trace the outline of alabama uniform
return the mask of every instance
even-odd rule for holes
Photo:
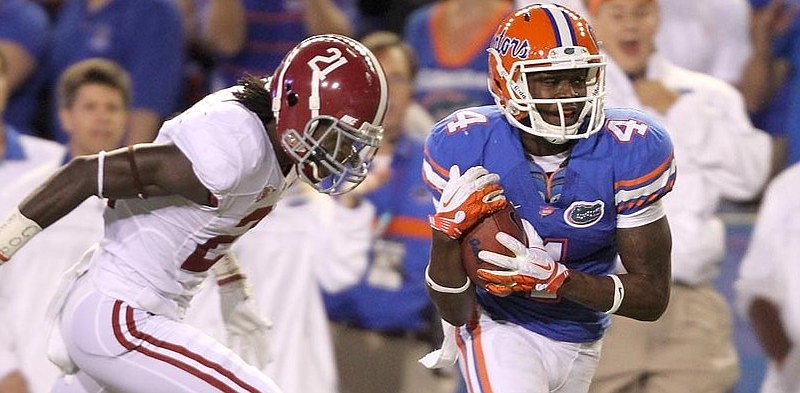
[[[286,182],[261,121],[256,115],[234,100],[233,87],[210,95],[182,114],[165,123],[154,143],[174,143],[192,163],[195,174],[210,192],[208,205],[200,205],[178,196],[109,201],[105,214],[105,236],[96,248],[88,253],[74,274],[79,277],[63,307],[60,326],[70,358],[82,370],[90,371],[101,383],[124,392],[194,392],[213,391],[238,392],[279,392],[274,384],[232,352],[203,333],[178,321],[212,265],[226,253],[234,240],[260,221],[278,200]],[[92,391],[92,382],[80,371],[76,377],[87,391]],[[64,383],[59,391],[77,391]],[[154,369],[166,362],[176,367]]]
[[[672,188],[676,173],[671,142],[665,132],[648,116],[635,110],[605,109],[605,124],[600,131],[584,139],[577,139],[563,163],[552,173],[547,173],[526,154],[520,140],[521,130],[510,125],[496,105],[460,110],[438,123],[427,141],[423,173],[437,199],[451,167],[457,164],[462,171],[474,166],[481,166],[498,175],[508,201],[514,205],[520,215],[531,223],[543,240],[550,256],[568,268],[596,275],[614,273],[617,259],[616,232],[618,227],[637,226],[635,216],[658,200]],[[526,367],[527,362],[544,362],[551,387],[567,384],[569,379],[590,380],[596,363],[577,361],[570,351],[581,351],[599,356],[600,340],[609,323],[607,315],[562,298],[538,299],[518,293],[505,297],[499,297],[477,288],[478,306],[470,322],[457,328],[456,337],[462,369],[467,383],[475,391],[489,391],[484,382],[491,375],[493,391],[515,391],[526,384],[515,371]],[[503,329],[525,329],[527,340],[557,342],[563,350],[552,351],[536,344],[542,350],[534,353],[521,347],[526,343],[502,335]],[[528,391],[541,391],[528,385]]]

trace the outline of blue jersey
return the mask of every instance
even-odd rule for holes
[[[485,106],[459,111],[437,123],[426,143],[426,168],[424,172],[436,198],[440,198],[440,190],[433,184],[441,184],[441,178],[447,179],[450,166],[459,165],[462,173],[469,167],[480,165],[500,176],[500,182],[510,203],[514,205],[521,216],[531,223],[543,239],[550,255],[570,269],[596,275],[608,274],[614,270],[617,255],[616,232],[618,215],[634,214],[660,198],[671,189],[675,179],[672,144],[663,128],[644,113],[635,110],[607,109],[605,124],[599,132],[574,144],[566,161],[553,174],[545,174],[539,165],[528,159],[521,143],[520,130],[510,125],[496,106]],[[494,319],[507,320],[555,340],[573,342],[586,342],[600,339],[609,322],[606,315],[565,299],[540,300],[517,294],[506,297],[497,297],[478,289],[478,302]]]
[[[130,74],[133,93],[131,105],[133,110],[150,110],[164,117],[169,116],[177,107],[182,84],[184,49],[184,39],[180,13],[171,0],[113,0],[97,11],[90,11],[85,0],[68,0],[60,9],[53,36],[53,45],[48,57],[47,82],[52,85],[67,68],[80,61],[94,57],[100,57],[116,62]],[[53,125],[53,138],[64,143],[68,137],[56,121]],[[54,105],[52,109],[53,118],[57,119],[58,106]]]

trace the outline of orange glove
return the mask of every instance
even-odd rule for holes
[[[450,168],[449,179],[442,192],[441,198],[436,204],[436,213],[428,218],[432,228],[445,234],[452,239],[457,239],[485,216],[503,208],[507,202],[502,188],[499,184],[499,175],[490,172],[481,166],[470,167],[462,176],[458,166],[454,165]]]
[[[523,292],[533,297],[554,298],[558,290],[569,275],[569,270],[562,264],[554,260],[544,248],[542,240],[528,221],[522,220],[529,242],[528,247],[513,237],[503,232],[497,234],[496,239],[513,253],[513,257],[488,251],[480,251],[477,256],[485,261],[510,270],[506,271],[479,269],[477,273],[480,278],[487,281],[485,288],[488,292],[498,296],[507,296],[514,292]]]

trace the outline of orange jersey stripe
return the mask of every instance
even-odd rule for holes
[[[426,160],[435,171],[444,178],[448,180],[449,174],[449,168],[444,168],[439,164],[430,156],[428,146],[427,148],[427,144],[424,149],[424,155]]]
[[[668,166],[670,166],[673,160],[674,155],[672,154],[664,160],[659,166],[650,172],[638,178],[629,180],[622,180],[615,182],[614,186],[615,190],[625,187],[632,187],[640,185],[645,183],[662,174]]]

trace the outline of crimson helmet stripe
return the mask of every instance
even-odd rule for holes
[[[556,37],[557,46],[573,46],[577,45],[576,41],[575,33],[572,26],[562,8],[556,7],[549,4],[546,4],[541,7],[548,12],[547,14],[557,34]]]

